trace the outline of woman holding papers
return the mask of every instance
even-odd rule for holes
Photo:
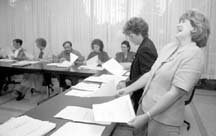
[[[61,52],[57,57],[58,61],[61,62],[66,61],[70,61],[70,55],[71,53],[77,56],[78,56],[78,57],[74,63],[75,65],[79,65],[83,64],[83,63],[85,59],[81,54],[80,52],[72,48],[72,43],[70,41],[66,41],[63,43],[64,51]],[[60,87],[64,88],[62,89],[64,90],[70,88],[71,85],[75,85],[78,82],[76,78],[71,77],[67,76],[60,76],[58,79],[60,83]]]
[[[87,60],[97,55],[98,55],[98,64],[101,64],[107,61],[108,59],[109,61],[109,57],[107,53],[108,52],[103,51],[104,45],[102,41],[103,40],[98,39],[94,39],[91,44],[91,47],[93,51],[89,54]]]
[[[134,17],[127,21],[124,27],[123,32],[129,39],[130,41],[134,43],[134,45],[139,46],[137,50],[134,58],[130,68],[130,73],[129,80],[126,82],[120,82],[118,86],[118,88],[122,88],[123,87],[128,86],[134,82],[144,74],[148,72],[151,68],[158,56],[157,51],[153,42],[148,36],[148,32],[149,28],[147,23],[144,19],[136,17]],[[138,90],[132,94],[131,99],[132,97],[133,104],[135,111],[136,112],[138,108],[138,103],[143,91],[144,90],[140,89]]]
[[[131,49],[129,42],[127,41],[123,41],[121,44],[121,48],[122,52],[120,52],[116,53],[116,59],[119,63],[132,62],[135,56],[135,52],[130,51],[130,47]]]
[[[210,29],[208,21],[206,17],[201,13],[196,10],[189,10],[180,17],[179,22],[177,26],[176,41],[169,44],[162,49],[157,60],[152,67],[151,71],[141,77],[135,82],[126,88],[119,90],[119,95],[131,93],[138,89],[145,87],[143,92],[138,110],[138,116],[128,123],[136,129],[137,134],[141,134],[147,132],[148,132],[148,136],[180,136],[180,128],[183,124],[184,118],[184,112],[185,108],[184,101],[184,97],[191,92],[199,79],[204,65],[204,56],[203,52],[201,48],[206,46],[207,40],[210,33]]]

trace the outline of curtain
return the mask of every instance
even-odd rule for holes
[[[122,34],[122,29],[126,21],[130,18],[136,16],[144,18],[149,23],[149,36],[155,44],[157,49],[159,50],[169,42],[173,40],[176,32],[176,27],[179,18],[186,10],[194,8],[198,9],[204,13],[209,19],[211,27],[211,34],[209,39],[208,46],[204,49],[206,58],[206,63],[204,72],[202,76],[203,78],[216,79],[216,63],[214,58],[216,57],[215,53],[216,49],[214,43],[216,43],[216,31],[215,27],[216,21],[215,10],[216,0],[0,0],[0,46],[2,49],[7,48],[11,48],[13,38],[20,38],[24,40],[23,48],[35,56],[36,48],[34,44],[35,38],[42,37],[46,39],[48,43],[47,49],[49,54],[57,54],[64,49],[62,46],[63,42],[68,40],[73,43],[73,48],[80,51],[85,57],[90,53],[91,49],[90,45],[92,40],[95,38],[100,38],[104,43],[104,50],[108,53],[110,57],[115,57],[116,52],[120,51],[120,45],[123,40],[128,39]],[[134,51],[138,48],[131,43],[132,49]]]

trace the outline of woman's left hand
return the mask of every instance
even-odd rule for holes
[[[138,129],[142,127],[147,123],[149,119],[147,115],[146,114],[142,114],[142,115],[137,116],[133,119],[127,123],[128,125],[136,129]]]

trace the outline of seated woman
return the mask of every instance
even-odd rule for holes
[[[72,48],[72,43],[69,41],[67,41],[63,43],[64,51],[63,51],[57,56],[58,62],[62,62],[66,60],[69,61],[70,61],[70,53],[72,53],[78,56],[77,60],[73,63],[76,65],[79,65],[83,64],[83,63],[85,59],[81,54],[80,52]],[[60,85],[61,88],[63,88],[63,90],[70,88],[71,85],[74,85],[78,83],[78,79],[70,76],[59,76],[58,78]]]
[[[93,51],[89,54],[87,60],[97,55],[98,55],[98,56],[99,61],[98,59],[99,62],[97,63],[101,64],[107,61],[108,59],[109,61],[109,57],[107,53],[108,52],[103,51],[104,45],[102,41],[103,40],[98,39],[94,39],[91,44],[91,47]]]
[[[23,80],[22,80],[20,85],[15,89],[16,91],[17,96],[16,100],[21,100],[25,97],[26,91],[30,90],[30,89],[35,91],[37,90],[38,92],[41,88],[43,84],[44,80],[44,75],[40,74],[27,74],[27,73],[23,75]],[[36,60],[40,60],[44,58],[45,54],[44,56],[44,51],[46,47],[47,43],[45,39],[43,38],[38,38],[37,40],[36,38],[35,44],[36,42],[36,46],[39,51],[37,55],[32,57],[32,59]]]
[[[27,58],[27,57],[23,48],[22,47],[23,41],[20,39],[14,39],[13,42],[13,48],[14,48],[10,54],[9,53],[7,57],[10,59],[18,60],[18,61],[22,60],[26,60]]]
[[[130,47],[131,49],[129,42],[127,41],[123,41],[121,44],[121,48],[122,52],[120,52],[116,53],[116,57],[115,58],[119,63],[132,62],[135,56],[135,52],[130,51]]]

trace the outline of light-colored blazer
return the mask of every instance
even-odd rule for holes
[[[203,52],[195,43],[191,43],[182,47],[182,48],[177,49],[177,43],[171,43],[164,47],[154,65],[149,73],[150,77],[145,87],[143,94],[142,105],[142,109],[144,112],[147,111],[156,104],[158,100],[170,90],[172,86],[175,86],[182,89],[188,93],[192,90],[198,81],[201,75],[203,69],[204,63],[204,57]],[[179,126],[183,125],[184,115],[184,107],[185,109],[184,100],[184,96],[178,100],[167,109],[163,112],[153,118],[160,122],[168,125]]]

